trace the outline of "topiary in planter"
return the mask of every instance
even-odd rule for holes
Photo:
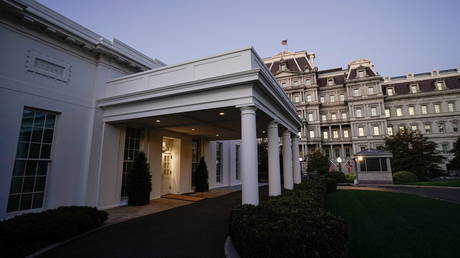
[[[395,184],[402,184],[415,182],[417,181],[417,177],[414,173],[407,171],[398,171],[393,174],[393,179]]]
[[[203,157],[201,157],[199,164],[195,172],[195,191],[198,192],[207,192],[209,191],[208,174],[207,166],[205,162]]]
[[[342,172],[332,172],[328,174],[328,177],[330,177],[336,180],[338,184],[339,183],[346,183],[347,181],[345,174]]]
[[[145,205],[149,203],[150,199],[150,193],[152,189],[151,182],[151,176],[149,166],[147,162],[146,156],[144,152],[139,152],[136,156],[132,167],[128,172],[127,181],[128,205]]]

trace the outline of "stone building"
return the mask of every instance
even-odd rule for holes
[[[403,128],[417,130],[438,144],[439,150],[450,159],[448,152],[459,135],[460,107],[460,68],[440,71],[435,70],[425,73],[394,77],[381,77],[369,59],[359,59],[351,62],[346,69],[340,68],[319,70],[315,63],[315,54],[306,51],[292,52],[284,51],[264,60],[266,65],[277,79],[296,106],[298,114],[304,122],[301,132],[300,150],[303,157],[312,151],[319,149],[334,162],[341,156],[343,165],[357,153],[365,149],[372,148],[381,149],[384,145],[385,137],[393,135]]]

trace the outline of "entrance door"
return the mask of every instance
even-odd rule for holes
[[[170,193],[172,189],[171,183],[172,169],[172,154],[170,153],[163,153],[162,156],[162,189],[161,193],[162,195]]]

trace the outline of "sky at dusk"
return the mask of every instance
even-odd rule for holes
[[[185,0],[158,0],[154,1],[144,0],[39,0],[39,2],[103,36],[110,39],[116,38],[149,56],[157,58],[168,64],[172,64],[252,45],[261,57],[269,57],[285,49],[279,42],[284,39],[288,40],[290,51],[305,50],[316,53],[316,62],[320,70],[338,67],[346,67],[350,61],[360,58],[369,58],[374,64],[377,71],[382,75],[403,75],[409,72],[416,73],[460,67],[460,0],[416,1],[391,0],[381,1],[326,0],[322,1],[251,1],[229,0],[225,1]]]

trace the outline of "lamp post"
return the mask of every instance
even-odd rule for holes
[[[358,169],[359,169],[361,168],[357,166],[360,166],[360,162],[363,161],[363,156],[358,156],[357,158],[357,163],[355,158],[353,158],[355,161],[355,167],[356,165],[355,169],[356,177],[354,181],[355,181],[354,183],[356,186],[359,182],[358,173]]]
[[[338,164],[339,172],[343,172],[342,171],[341,163],[342,161],[341,157],[338,157],[337,160]]]

